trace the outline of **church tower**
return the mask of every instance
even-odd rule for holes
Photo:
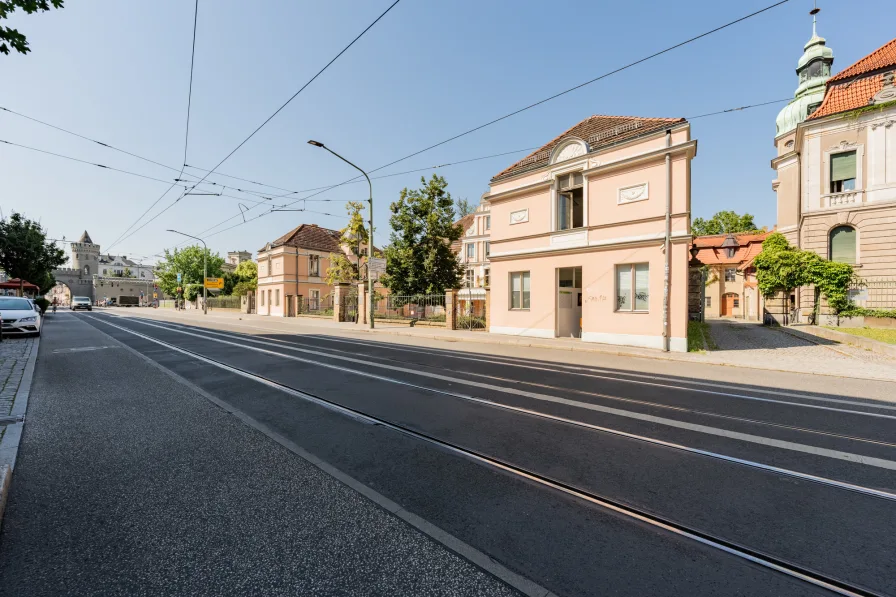
[[[89,279],[94,275],[98,273],[100,248],[99,244],[94,244],[87,231],[85,230],[78,241],[71,243],[72,259],[72,267],[80,271],[81,279]]]

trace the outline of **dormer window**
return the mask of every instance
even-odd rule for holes
[[[557,230],[566,230],[583,227],[584,223],[584,191],[583,176],[581,172],[577,172],[557,176]]]

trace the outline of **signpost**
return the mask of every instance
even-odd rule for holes
[[[205,288],[210,289],[223,289],[224,285],[224,278],[210,278],[206,277],[205,280]]]
[[[386,273],[386,258],[374,258],[376,257],[368,259],[368,271],[371,273]]]

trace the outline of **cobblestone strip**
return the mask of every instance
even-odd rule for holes
[[[5,416],[10,414],[16,394],[22,379],[27,362],[33,348],[34,338],[17,338],[13,339],[5,338],[0,344],[0,415]]]

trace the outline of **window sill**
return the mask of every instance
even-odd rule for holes
[[[509,310],[513,312],[527,312],[531,310],[531,308],[510,308]]]
[[[615,310],[614,313],[625,314],[649,314],[649,310]]]

